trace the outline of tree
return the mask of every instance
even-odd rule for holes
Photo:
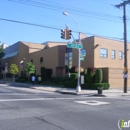
[[[27,62],[25,68],[25,72],[27,72],[28,76],[28,86],[29,84],[29,80],[30,74],[34,74],[35,72],[35,64],[34,66],[32,62]]]
[[[11,64],[10,67],[10,72],[13,76],[13,84],[15,79],[15,73],[16,75],[19,71],[18,72],[18,68],[16,64]]]
[[[2,65],[2,61],[5,54],[4,51],[4,50],[0,45],[0,73],[1,75]]]

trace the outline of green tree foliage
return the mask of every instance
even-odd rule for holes
[[[13,76],[13,82],[14,84],[15,74],[17,74],[19,72],[18,69],[17,65],[15,64],[11,64],[10,67],[10,72]]]
[[[25,68],[25,72],[29,74],[28,75],[36,73],[35,72],[35,64],[34,66],[32,62],[27,62]]]
[[[102,70],[101,69],[97,69],[96,71],[95,78],[95,83],[101,83],[103,78]]]
[[[32,62],[27,62],[25,67],[25,71],[28,75],[28,86],[29,84],[29,80],[30,74],[34,74],[36,69],[35,68],[35,64],[34,66]]]

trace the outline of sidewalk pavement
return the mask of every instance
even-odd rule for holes
[[[117,97],[130,96],[130,92],[128,89],[127,93],[124,93],[123,90],[123,86],[122,89],[115,89],[103,90],[102,94],[98,94],[98,91],[96,90],[82,90],[81,88],[81,92],[76,92],[76,87],[75,89],[73,88],[63,88],[52,86],[39,85],[35,84],[36,85],[29,84],[29,87],[27,83],[19,83],[15,82],[14,84],[11,82],[6,82],[6,83],[2,81],[0,81],[0,85],[1,84],[5,86],[9,86],[20,87],[32,88],[33,89],[47,91],[51,92],[55,92],[63,94],[78,95],[94,96],[101,97]]]

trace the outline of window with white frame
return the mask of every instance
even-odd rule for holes
[[[108,50],[104,48],[101,48],[100,51],[100,57],[105,58],[109,57],[108,56]]]
[[[123,59],[123,52],[121,51],[119,51],[119,58],[120,60]]]
[[[115,59],[116,55],[116,54],[115,50],[112,50],[112,59]]]

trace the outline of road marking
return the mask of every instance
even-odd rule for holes
[[[7,102],[20,101],[37,101],[40,100],[38,101],[43,100],[65,100],[76,99],[74,98],[37,98],[33,99],[1,99],[0,102]]]
[[[7,95],[38,95],[49,94],[51,92],[44,92],[46,93],[42,92],[44,93],[0,93],[0,96]],[[56,94],[52,92],[51,94]]]

